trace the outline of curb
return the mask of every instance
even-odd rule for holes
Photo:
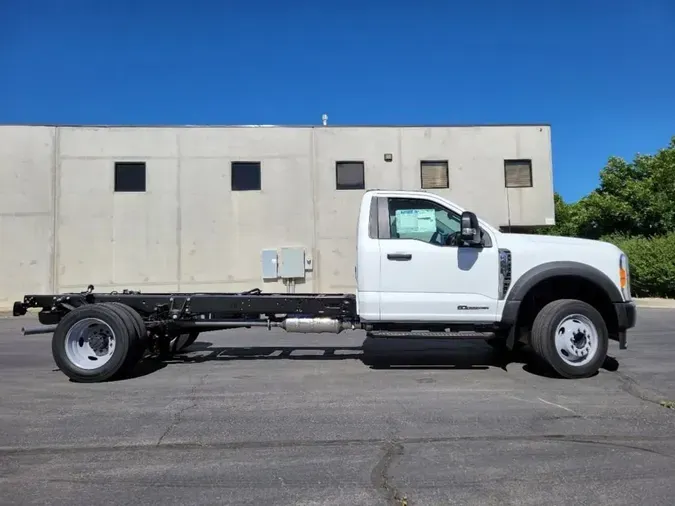
[[[646,298],[642,299],[635,298],[634,301],[638,308],[653,309],[675,309],[675,299]]]

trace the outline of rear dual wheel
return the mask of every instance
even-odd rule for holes
[[[531,345],[537,355],[560,376],[572,379],[589,377],[597,373],[606,359],[608,348],[608,332],[606,324],[600,313],[592,306],[580,300],[568,299],[560,299],[552,302],[543,307],[537,315],[534,321],[531,334]]]
[[[73,381],[94,383],[122,377],[130,373],[141,358],[147,346],[147,333],[142,319],[135,310],[123,304],[117,303],[103,303],[82,306],[73,310],[62,319],[52,336],[52,352],[54,360],[61,371]]]

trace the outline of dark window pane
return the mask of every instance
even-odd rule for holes
[[[421,185],[422,189],[432,189],[449,188],[448,161],[421,161]]]
[[[504,160],[505,174],[505,186],[513,188],[524,187],[533,187],[532,174],[532,164],[531,160]]]
[[[261,190],[261,162],[231,162],[231,189],[234,191],[250,191]]]
[[[363,162],[336,162],[336,185],[337,189],[365,189],[364,164]]]
[[[145,162],[115,162],[114,192],[142,192],[146,191],[146,166]]]

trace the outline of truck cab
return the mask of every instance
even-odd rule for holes
[[[561,369],[598,362],[587,355],[595,350],[604,359],[607,339],[617,340],[625,348],[626,330],[636,324],[635,306],[631,298],[628,258],[618,247],[605,242],[561,237],[503,233],[474,214],[435,194],[422,191],[390,191],[374,190],[363,194],[359,215],[357,246],[357,310],[361,320],[372,324],[373,328],[444,326],[460,325],[496,329],[511,348],[517,344],[532,344],[532,332],[542,309],[557,301],[554,321],[545,320],[563,337],[552,337],[552,345],[565,362]],[[591,336],[587,341],[579,337],[584,333]],[[574,360],[577,355],[584,355],[583,360]]]

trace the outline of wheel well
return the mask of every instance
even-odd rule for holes
[[[583,301],[589,304],[599,311],[607,326],[610,338],[618,332],[618,320],[610,297],[602,287],[584,277],[571,275],[572,276],[555,276],[541,281],[531,288],[523,299],[518,314],[517,327],[530,329],[536,316],[545,305],[555,300],[564,299],[575,299]]]

